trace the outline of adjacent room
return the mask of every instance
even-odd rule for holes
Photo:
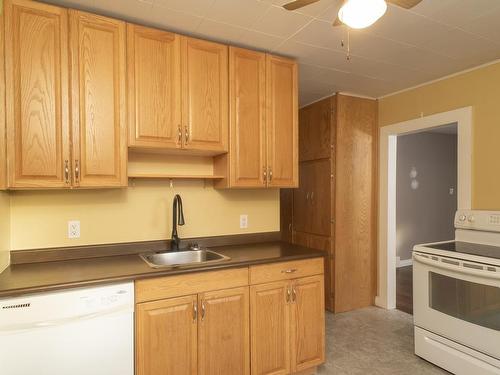
[[[428,131],[399,136],[397,140],[396,183],[396,198],[397,284],[397,298],[396,305],[399,310],[412,314],[413,310],[412,275],[412,250],[415,245],[420,244],[454,240],[454,217],[457,207],[457,124],[438,127]]]
[[[367,375],[411,374],[500,375],[500,59],[500,0],[0,0],[0,375]]]

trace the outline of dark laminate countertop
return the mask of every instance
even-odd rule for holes
[[[164,276],[229,268],[242,267],[250,265],[319,257],[325,254],[321,251],[281,242],[270,242],[257,244],[214,247],[210,249],[230,257],[229,261],[207,265],[169,269],[154,269],[150,267],[136,254],[83,259],[12,265],[0,274],[0,297],[14,296],[29,293],[73,287],[88,286],[112,282],[127,281],[150,277]]]

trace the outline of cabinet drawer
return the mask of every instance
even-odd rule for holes
[[[286,280],[319,274],[323,274],[324,272],[323,258],[312,258],[314,259],[301,260],[254,266],[250,266],[250,284],[258,284],[281,280]]]
[[[137,303],[187,295],[192,294],[196,294],[211,291],[236,287],[248,286],[248,268],[245,268],[231,269],[220,271],[203,272],[154,278],[139,280],[135,282],[135,299]]]

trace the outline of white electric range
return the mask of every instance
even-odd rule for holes
[[[457,375],[500,375],[500,211],[473,211],[458,210],[455,217],[455,241],[416,245],[413,250],[413,292],[415,341],[415,354]]]

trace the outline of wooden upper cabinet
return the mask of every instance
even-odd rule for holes
[[[68,97],[67,15],[67,11],[62,8],[35,2],[20,0],[6,0],[5,5],[5,45],[6,99],[7,149],[9,164],[8,186],[12,188],[52,188],[70,186],[69,171],[65,172],[70,159],[69,142]]]
[[[249,322],[249,287],[236,288],[204,293],[199,295],[199,321],[198,344],[199,348],[198,361],[198,375],[205,375],[236,374],[250,375]]]
[[[124,22],[75,10],[70,10],[70,41],[72,105],[73,165],[74,185],[85,187],[127,186],[127,149],[125,53],[126,28]]]
[[[197,373],[197,321],[195,313],[195,307],[197,303],[197,295],[181,297],[138,304],[136,310],[136,343],[135,347],[136,353],[136,375],[193,375]]]
[[[292,306],[291,350],[292,372],[298,372],[318,365],[324,362],[325,356],[325,323],[324,300],[324,279],[323,275],[318,275],[297,279],[293,281]]]
[[[251,349],[252,357],[251,361],[252,375],[284,375],[290,373],[290,293],[289,281],[281,281],[272,283],[250,286],[251,341]]]
[[[181,136],[181,71],[180,36],[172,33],[131,24],[127,24],[127,58],[128,80],[129,146],[136,147],[171,148],[178,148],[182,147]]]
[[[230,47],[229,54],[229,84],[230,116],[230,130],[231,144],[229,156],[232,160],[230,174],[232,187],[265,187],[264,170],[266,166],[265,110],[266,88],[265,83],[266,75],[265,54],[240,48]]]
[[[331,142],[332,122],[332,98],[328,98],[312,104],[300,110],[299,115],[299,161],[305,161],[322,159],[331,157],[333,143]]]
[[[194,150],[217,153],[227,152],[228,134],[228,47],[221,44],[182,36],[181,40],[182,82],[182,108],[183,136],[184,148]]]
[[[267,114],[266,118],[267,132],[267,153],[269,180],[268,185],[274,187],[298,187],[298,128],[297,65],[295,61],[267,54]]]

